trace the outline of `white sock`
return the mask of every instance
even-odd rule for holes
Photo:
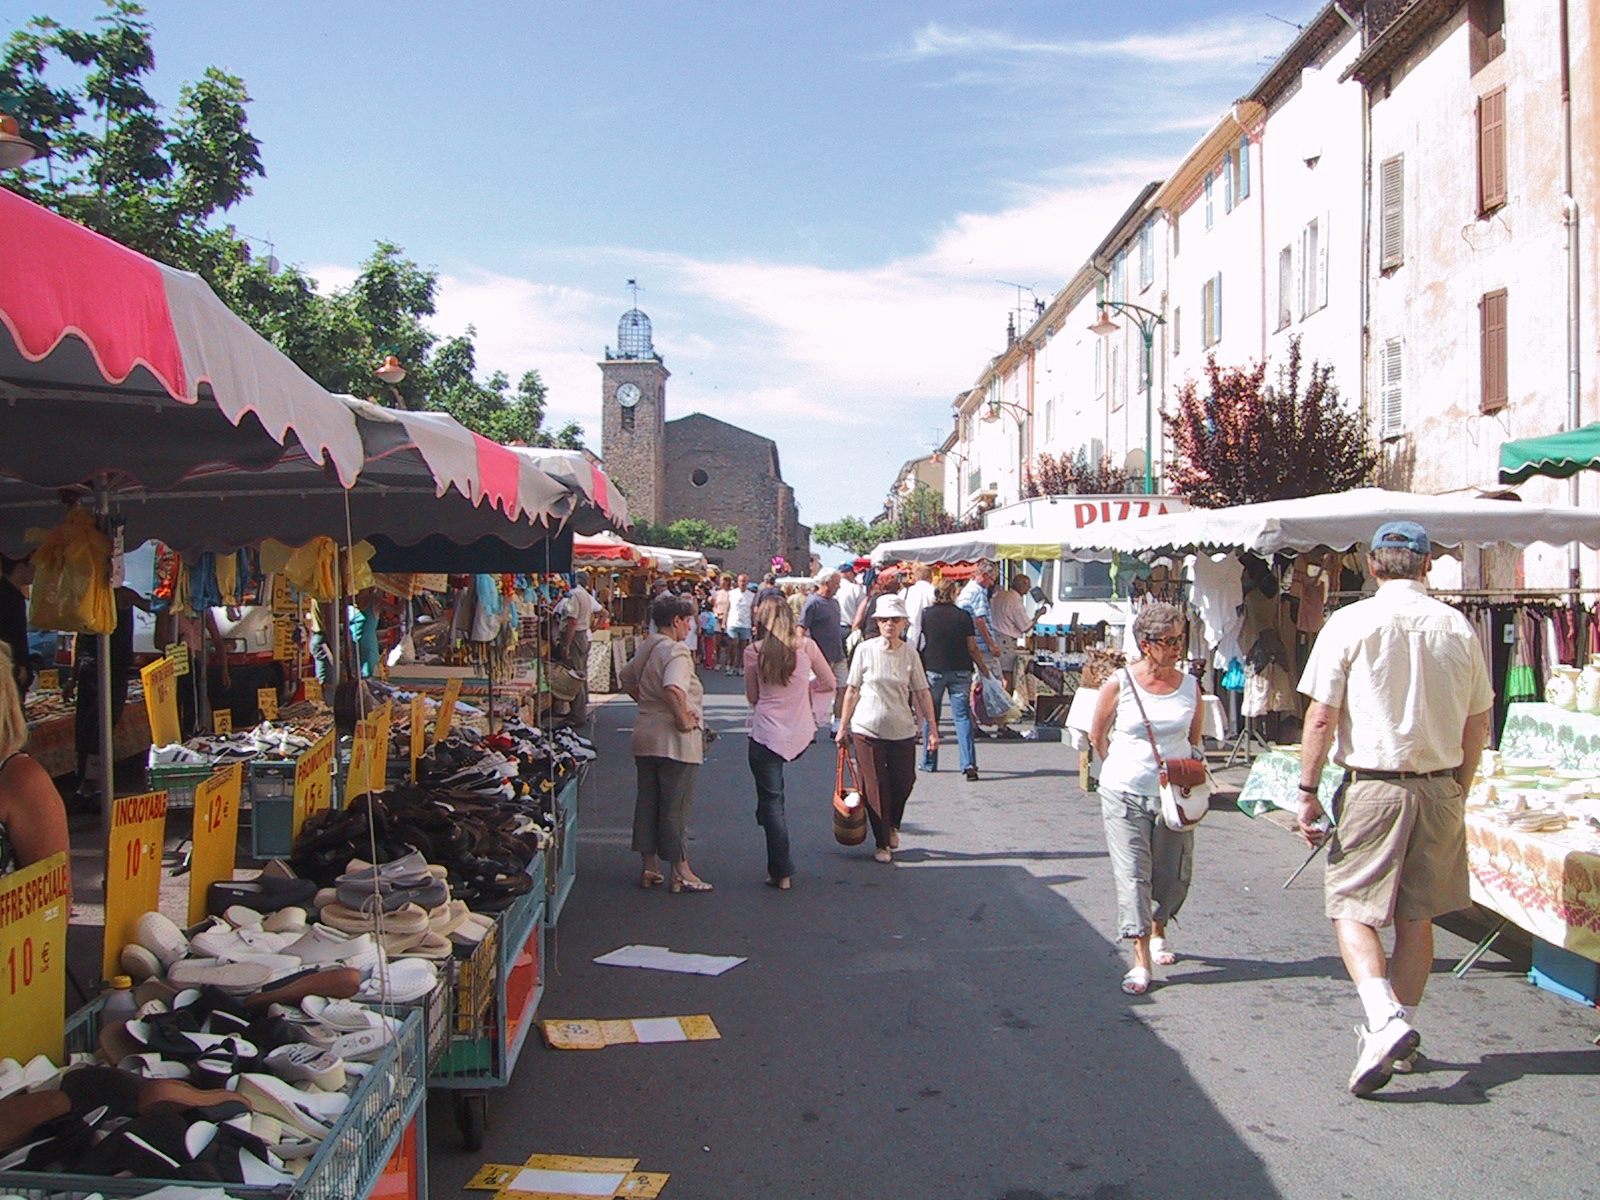
[[[1358,983],[1357,990],[1366,1014],[1368,1029],[1375,1031],[1382,1028],[1390,1019],[1403,1010],[1387,978],[1377,978]]]
[[[1403,1020],[1409,1024],[1415,1025],[1415,1016],[1421,1004],[1408,1006],[1401,1004],[1399,1011]]]

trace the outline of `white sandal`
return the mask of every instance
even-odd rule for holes
[[[1152,974],[1148,969],[1136,966],[1130,969],[1123,978],[1121,985],[1121,989],[1125,994],[1137,996],[1147,994],[1152,981]]]
[[[1169,939],[1161,936],[1152,936],[1150,943],[1150,950],[1153,962],[1158,966],[1172,966],[1178,961],[1176,953]]]

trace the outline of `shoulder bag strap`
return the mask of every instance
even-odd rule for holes
[[[1147,716],[1136,684],[1133,680],[1129,669],[1125,667],[1123,671],[1127,678],[1128,685],[1138,708],[1157,763],[1159,776],[1163,784],[1167,781],[1167,771],[1165,762],[1159,750],[1156,737]]]

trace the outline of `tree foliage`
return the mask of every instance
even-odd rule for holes
[[[1166,475],[1167,488],[1199,507],[1210,508],[1342,492],[1361,485],[1369,476],[1378,457],[1358,412],[1341,402],[1331,366],[1313,361],[1303,381],[1299,338],[1293,338],[1286,362],[1279,367],[1276,388],[1265,386],[1266,362],[1255,362],[1246,367],[1219,367],[1213,356],[1207,360],[1205,392],[1191,379],[1179,389],[1176,412],[1164,418],[1173,449]]]
[[[638,544],[667,548],[704,551],[708,549],[733,549],[738,546],[738,528],[732,524],[720,529],[700,518],[681,518],[666,525],[655,525],[648,522],[637,522],[631,532],[633,540]]]
[[[1021,494],[1023,498],[1058,495],[1073,495],[1122,494],[1129,490],[1131,476],[1109,456],[1103,456],[1098,462],[1090,463],[1086,449],[1055,455],[1040,453],[1023,465]]]
[[[145,87],[156,63],[150,22],[131,0],[105,0],[106,10],[89,31],[68,29],[48,17],[35,17],[11,34],[0,49],[0,106],[16,116],[26,137],[49,150],[46,159],[3,173],[4,186],[153,258],[200,274],[227,305],[327,390],[387,405],[447,411],[464,425],[498,441],[578,449],[584,432],[572,421],[552,432],[543,428],[547,391],[537,371],[526,372],[514,388],[503,372],[479,376],[473,330],[441,340],[424,322],[435,313],[437,273],[410,261],[399,246],[379,240],[350,287],[324,293],[300,267],[281,267],[252,253],[249,240],[217,219],[251,192],[252,181],[264,176],[259,145],[248,126],[248,93],[242,79],[208,67],[197,82],[183,84],[175,112],[165,115]],[[373,375],[376,364],[392,353],[408,371],[402,383],[388,386]]]
[[[880,515],[869,522],[859,517],[849,516],[813,526],[812,539],[819,544],[846,549],[857,555],[866,554],[883,542],[908,538],[942,535],[982,528],[981,516],[959,521],[945,510],[942,496],[926,484],[919,482],[901,506],[897,516]]]

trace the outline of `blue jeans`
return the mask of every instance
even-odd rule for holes
[[[795,870],[787,828],[784,797],[783,759],[773,751],[752,738],[748,742],[748,761],[755,783],[757,796],[756,821],[763,829],[766,838],[768,875],[775,880],[792,876]]]
[[[944,672],[927,672],[934,715],[936,723],[941,716],[943,696],[948,692],[957,737],[961,771],[976,767],[974,729],[970,704],[970,690],[973,674],[970,670]],[[921,767],[927,770],[937,770],[937,751],[930,755],[924,748]]]

